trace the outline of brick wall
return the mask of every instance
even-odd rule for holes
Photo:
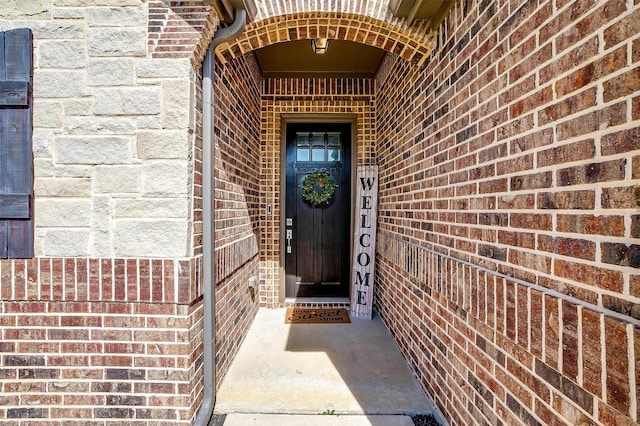
[[[216,63],[214,83],[215,199],[214,224],[215,240],[214,255],[216,290],[216,360],[217,382],[220,382],[255,316],[259,305],[258,288],[259,262],[258,248],[261,236],[259,209],[261,183],[260,166],[260,95],[262,79],[257,63],[251,54],[224,65]]]
[[[257,3],[257,15],[252,23],[248,24],[245,32],[237,39],[229,43],[224,43],[216,50],[220,59],[227,61],[273,43],[311,39],[317,37],[326,37],[364,43],[384,50],[393,52],[414,63],[419,64],[426,60],[434,45],[433,33],[427,20],[416,20],[410,27],[404,18],[395,18],[389,8],[388,0],[310,1],[271,0]]]
[[[481,2],[458,1],[438,34],[438,45],[427,64],[418,69],[394,55],[388,57],[377,77],[377,154],[381,174],[377,290],[377,306],[426,390],[451,424],[630,424],[639,421],[640,362],[639,223],[640,154],[638,105],[640,8],[638,1],[523,2],[486,0]]]
[[[201,354],[201,328],[202,304],[198,301],[192,302],[201,291],[195,287],[201,266],[196,262],[165,260],[119,259],[42,258],[30,260],[0,260],[0,417],[7,424],[18,424],[33,419],[53,419],[67,424],[88,419],[116,419],[121,425],[130,421],[163,421],[175,424],[189,424],[198,406],[201,392],[201,364],[194,362]]]
[[[190,58],[194,66],[199,67],[205,55],[210,41],[220,22],[212,8],[201,0],[148,0],[148,46],[150,54],[153,58]]]

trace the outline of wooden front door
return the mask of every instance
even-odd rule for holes
[[[286,201],[285,236],[284,247],[285,251],[286,297],[349,297],[351,172],[351,128],[349,123],[320,124],[312,123],[307,124],[289,123],[286,132]],[[317,206],[306,200],[302,194],[302,183],[306,176],[314,172],[326,172],[335,183],[335,191],[328,201]],[[314,188],[320,193],[325,184],[321,183]]]

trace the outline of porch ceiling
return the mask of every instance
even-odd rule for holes
[[[288,40],[273,44],[269,44],[254,50],[259,65],[265,77],[326,77],[347,78],[374,77],[386,54],[379,42],[377,47],[355,41],[331,39],[327,53],[319,55],[313,52],[310,38],[315,37],[312,31],[306,34],[309,39]],[[408,31],[426,36],[437,28],[452,5],[453,0],[388,0],[385,13],[386,19],[391,21],[399,19]],[[276,24],[277,39],[282,40],[283,22]],[[322,34],[321,28],[317,28],[317,35]],[[253,42],[246,44],[256,46]],[[330,34],[331,29],[324,32]]]
[[[340,40],[331,40],[326,54],[319,55],[313,52],[310,40],[298,40],[270,45],[255,51],[258,62],[265,77],[317,77],[317,76],[342,78],[357,77],[374,77],[385,54],[383,50],[363,44]]]

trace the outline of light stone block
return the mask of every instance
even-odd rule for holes
[[[87,22],[89,26],[114,26],[121,27],[142,26],[146,25],[146,20],[147,16],[144,9],[131,7],[121,7],[111,7],[89,8],[87,10]]]
[[[188,164],[186,161],[169,161],[163,162],[155,161],[153,162],[145,162],[143,166],[143,188],[142,195],[149,197],[171,197],[179,195],[188,195],[188,191],[190,179]]]
[[[109,194],[124,193],[139,193],[141,185],[141,171],[139,166],[99,166],[95,168],[94,181],[94,191],[97,193]]]
[[[162,120],[160,116],[139,116],[137,119],[137,129],[162,129]]]
[[[94,196],[92,206],[92,255],[100,257],[110,257],[113,255],[111,224],[111,209],[112,199],[108,196]]]
[[[116,86],[135,85],[134,64],[134,60],[130,58],[120,58],[118,59],[97,59],[88,61],[87,78],[87,82],[88,86]]]
[[[171,129],[172,128],[188,128],[190,123],[190,109],[192,104],[191,100],[193,95],[190,79],[183,79],[181,80],[173,80],[163,81],[162,86],[162,100],[163,104],[162,117],[163,128]]]
[[[112,197],[103,195],[95,195],[92,200],[92,229],[98,231],[109,232],[111,227],[112,211]]]
[[[51,130],[39,129],[34,129],[32,136],[32,150],[35,158],[51,158],[52,154],[52,149],[53,133]]]
[[[85,117],[66,117],[64,129],[66,134],[73,135],[85,134],[88,135],[104,134],[119,135],[132,135],[136,133],[136,124],[134,120],[123,117],[114,118],[101,116],[89,116]]]
[[[145,56],[147,52],[147,32],[146,28],[95,28],[88,31],[88,52],[90,57],[112,57],[135,56]]]
[[[137,150],[138,158],[145,159],[189,159],[191,151],[190,136],[187,131],[139,131],[137,135]]]
[[[46,231],[43,238],[43,242],[42,255],[50,257],[66,257],[89,256],[90,230],[61,230],[55,229]]]
[[[184,198],[160,199],[115,199],[114,214],[115,218],[177,218],[188,219],[190,214],[190,204],[189,199]]]
[[[86,44],[82,41],[45,41],[40,43],[39,42],[37,59],[39,68],[46,68],[74,69],[86,67]]]
[[[66,136],[56,138],[55,158],[57,163],[62,164],[123,164],[130,163],[131,159],[130,146],[130,139],[125,137],[94,137]]]
[[[2,0],[0,3],[0,20],[6,20],[27,19],[31,20],[50,19],[49,11],[51,0],[31,0],[27,1],[23,0]]]
[[[68,8],[70,7],[60,8],[54,7],[52,11],[52,15],[54,19],[85,19],[85,10],[81,8]]]
[[[102,231],[92,230],[92,240],[92,246],[91,250],[92,256],[105,258],[108,257],[113,257],[114,255],[112,240],[112,233],[108,231]]]
[[[93,100],[84,98],[86,99],[64,99],[63,102],[64,110],[67,117],[75,115],[78,116],[89,116],[93,114],[92,110]]]
[[[44,256],[44,239],[47,233],[43,230],[35,229],[34,232],[34,251],[35,257],[39,257]]]
[[[91,197],[92,193],[91,188],[91,180],[87,178],[36,178],[35,180],[34,189],[36,197]]]
[[[149,59],[140,61],[136,63],[136,73],[138,78],[152,78],[156,79],[173,78],[189,78],[192,67],[192,64],[188,58],[180,58],[178,59]]]
[[[55,167],[51,158],[34,158],[34,175],[36,179],[43,177],[53,177],[55,174]]]
[[[65,165],[55,164],[55,176],[58,177],[81,178],[91,178],[92,176],[94,166],[82,165]]]
[[[55,0],[56,7],[57,6],[86,7],[95,6],[142,6],[146,0]]]
[[[40,40],[51,39],[61,40],[64,39],[79,39],[81,40],[85,38],[85,29],[84,22],[78,21],[68,21],[60,20],[39,22],[41,21],[32,21],[13,21],[14,28],[20,28],[27,27],[32,29],[33,34],[36,45]]]
[[[56,165],[52,158],[33,158],[34,168],[34,174],[36,178],[50,177],[61,178],[92,178],[93,166],[78,166]]]
[[[35,198],[35,223],[37,227],[76,227],[89,226],[91,222],[91,199],[87,198]]]
[[[96,89],[93,110],[96,115],[152,115],[160,113],[161,91],[160,87],[143,87],[139,88]]]
[[[58,128],[62,127],[63,117],[62,103],[57,101],[53,102],[37,100],[34,100],[33,117],[33,123],[35,128]]]
[[[34,70],[34,82],[33,95],[37,98],[60,98],[79,97],[83,95],[84,89],[84,83],[85,73],[81,71],[62,71]]]
[[[177,257],[184,257],[188,256],[189,234],[189,223],[185,220],[158,220],[154,221],[142,220],[115,220],[114,238],[115,256],[144,257],[162,257],[166,258]]]

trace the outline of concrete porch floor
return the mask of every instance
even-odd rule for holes
[[[258,313],[216,396],[215,414],[226,414],[225,426],[245,424],[312,425],[414,425],[409,415],[433,413],[433,407],[426,398],[388,331],[378,317],[371,321],[351,318],[351,324],[320,324],[291,325],[285,324],[286,309],[263,309]]]

